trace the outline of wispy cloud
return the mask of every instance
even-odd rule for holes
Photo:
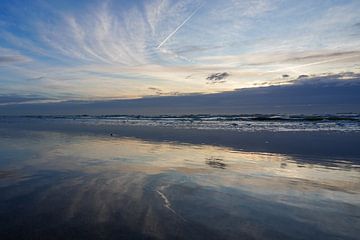
[[[0,46],[0,66],[3,65],[7,65],[11,64],[22,63],[30,61],[30,58],[23,55],[16,51],[10,49],[2,48]]]
[[[23,62],[28,61],[28,58],[25,57],[20,55],[12,55],[8,56],[0,56],[0,64],[5,64],[12,63]]]
[[[87,1],[76,4],[57,2],[34,1],[23,6],[20,2],[2,5],[8,14],[0,15],[0,63],[3,73],[0,77],[0,92],[32,93],[65,98],[125,98],[152,95],[156,92],[151,86],[162,90],[158,94],[200,92],[209,93],[253,86],[262,82],[277,82],[285,79],[281,76],[290,75],[289,80],[301,74],[317,74],[325,72],[358,71],[360,48],[359,40],[353,35],[360,20],[358,1],[332,2],[262,0],[215,0],[211,1],[195,0],[176,1],[172,0],[128,1],[126,3],[112,0],[102,1]],[[232,73],[221,79],[206,79],[213,74]],[[223,84],[209,84],[209,82],[220,82]]]

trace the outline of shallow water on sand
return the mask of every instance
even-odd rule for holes
[[[80,133],[75,134],[50,131],[3,130],[0,134],[0,239],[226,239],[356,239],[360,234],[360,167],[357,162],[328,158],[314,160],[304,156],[236,151],[230,148],[207,145],[196,145],[171,142],[155,142],[136,139]]]

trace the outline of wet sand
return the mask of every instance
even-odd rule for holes
[[[176,129],[169,127],[118,126],[38,121],[2,122],[0,128],[0,239],[327,239],[356,239],[360,232],[360,185],[359,132],[240,132],[217,130]]]
[[[137,126],[122,126],[103,124],[88,124],[75,122],[63,122],[35,120],[29,121],[13,122],[11,121],[1,122],[2,128],[47,131],[56,131],[77,134],[92,134],[116,137],[132,137],[150,141],[165,141],[193,144],[202,144],[229,147],[238,150],[252,152],[259,152],[278,153],[294,155],[305,155],[316,158],[330,157],[358,161],[360,154],[360,132],[317,131],[276,132],[270,131],[260,131],[248,132],[224,130],[219,130],[181,129],[169,127]]]

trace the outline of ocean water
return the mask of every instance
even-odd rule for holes
[[[45,129],[56,120],[36,119],[37,124],[46,126],[40,130],[23,129],[18,122],[11,128],[4,124],[0,125],[0,239],[357,239],[360,235],[360,156],[353,152],[352,158],[331,155],[291,154],[244,150],[218,145],[188,143],[179,141],[165,141],[100,134],[89,131],[78,132]]]
[[[265,115],[261,114],[249,115],[235,115],[231,116],[227,115],[197,115],[175,116],[140,116],[118,115],[99,116],[77,115],[53,116],[42,116],[0,117],[0,121],[31,121],[35,122],[37,121],[53,123],[63,123],[97,125],[133,126],[169,127],[183,129],[226,130],[246,132],[263,131],[283,132],[286,131],[338,131],[349,132],[360,131],[360,114],[349,113],[347,114],[323,115]]]

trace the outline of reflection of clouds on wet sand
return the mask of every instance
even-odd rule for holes
[[[211,157],[206,159],[206,164],[207,164],[212,167],[215,168],[225,169],[226,168],[226,164],[225,164],[223,159],[219,158]]]
[[[185,144],[152,142],[126,138],[101,137],[93,135],[70,135],[52,132],[22,132],[21,137],[0,138],[0,151],[7,151],[9,160],[1,165],[0,178],[0,223],[6,223],[7,231],[14,233],[18,226],[29,226],[23,232],[35,234],[32,229],[36,229],[43,234],[52,234],[54,238],[64,238],[70,233],[83,238],[110,238],[117,236],[140,238],[148,237],[161,239],[172,238],[217,239],[238,239],[240,235],[244,238],[259,239],[266,238],[275,239],[293,237],[296,232],[306,239],[316,234],[321,238],[331,239],[340,236],[345,239],[356,236],[360,231],[357,224],[349,226],[348,222],[359,223],[360,172],[358,166],[346,162],[326,160],[332,163],[323,165],[303,159],[286,155],[237,151],[227,148],[205,145],[191,145]],[[6,234],[0,231],[0,237]],[[20,238],[22,232],[18,232]]]

